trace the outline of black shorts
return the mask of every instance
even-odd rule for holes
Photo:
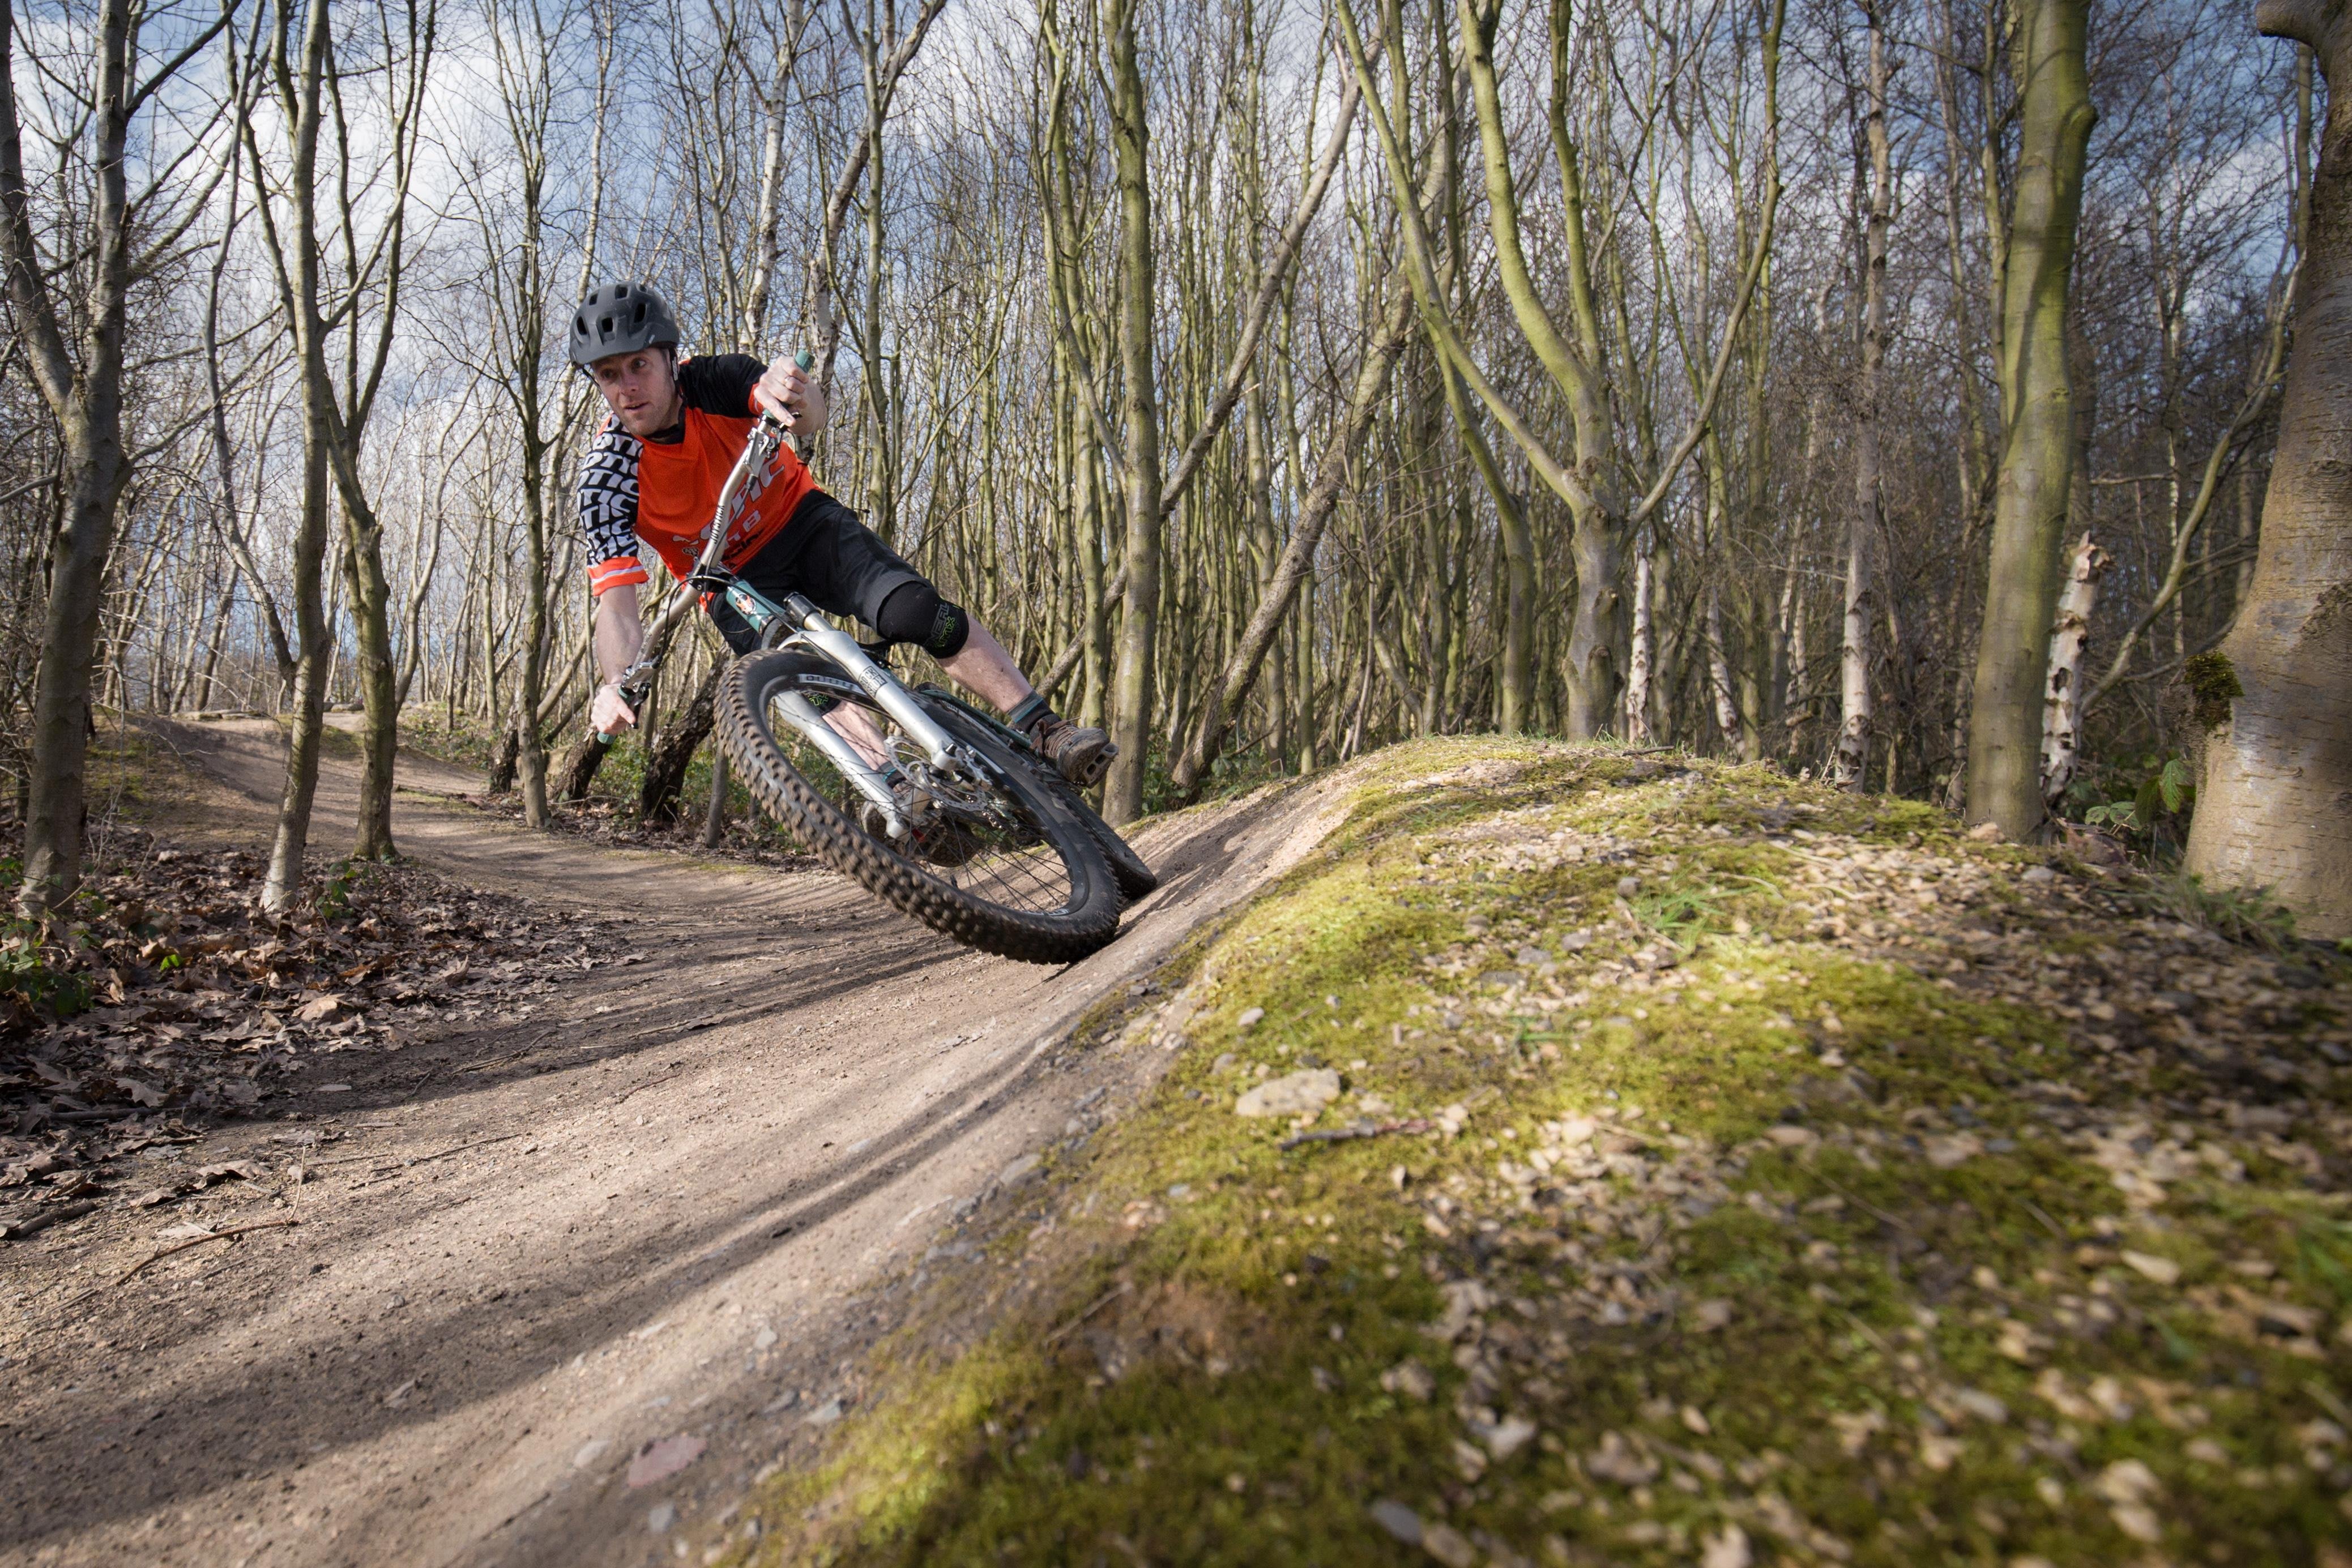
[[[736,571],[740,580],[765,598],[781,604],[786,592],[798,592],[831,615],[854,615],[870,628],[876,626],[884,601],[899,587],[926,580],[859,520],[856,513],[823,491],[814,491],[802,501],[782,530]],[[730,647],[740,653],[753,652],[758,641],[748,622],[722,600],[714,599],[709,607],[712,621]]]

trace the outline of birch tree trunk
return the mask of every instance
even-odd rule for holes
[[[2081,664],[2090,640],[2090,626],[2099,582],[2111,559],[2086,530],[2074,550],[2050,641],[2043,716],[2041,789],[2045,807],[2053,817],[2074,776],[2077,757],[2083,703]]]
[[[1650,715],[1654,658],[1654,555],[1645,548],[1637,553],[1627,676],[1623,695],[1623,731],[1628,745],[1646,747],[1653,740]]]
[[[1829,779],[1838,788],[1858,792],[1864,785],[1873,718],[1870,630],[1879,605],[1874,558],[1876,542],[1882,531],[1881,388],[1886,334],[1886,271],[1893,200],[1887,117],[1888,68],[1885,34],[1878,5],[1867,6],[1868,47],[1864,140],[1870,179],[1863,257],[1863,305],[1854,422],[1855,499],[1849,521],[1841,670],[1841,724]]]
[[[2210,723],[2202,781],[2185,859],[2187,869],[2215,883],[2268,886],[2297,916],[2303,935],[2336,940],[2352,935],[2352,6],[2344,0],[2262,0],[2255,17],[2263,34],[2294,39],[2313,48],[2329,89],[2273,461],[2252,580],[2235,623],[2218,653],[2191,675],[2201,718]]]
[[[2042,701],[2074,460],[2074,406],[2066,325],[2088,141],[2095,120],[2086,65],[2089,0],[2019,0],[2015,53],[2019,78],[2019,165],[1999,281],[2002,324],[2000,375],[2004,432],[1981,636],[1972,695],[1966,816],[1970,822],[1993,822],[2012,841],[2029,840],[2044,820],[2040,781]]]

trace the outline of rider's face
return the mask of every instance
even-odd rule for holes
[[[592,362],[590,372],[618,423],[631,434],[641,438],[664,431],[677,421],[675,371],[670,351],[657,346],[642,350],[608,356]]]

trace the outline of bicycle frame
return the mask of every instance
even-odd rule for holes
[[[856,639],[828,623],[818,608],[798,593],[788,593],[781,605],[756,591],[724,566],[723,558],[732,511],[754,473],[765,470],[787,432],[772,415],[762,411],[720,491],[703,551],[677,593],[720,596],[751,626],[761,648],[801,648],[824,658],[845,674],[845,689],[861,690],[891,717],[933,768],[952,777],[975,777],[980,771],[959,746],[887,670],[869,657]],[[802,694],[793,693],[776,706],[786,723],[810,741],[885,818],[890,838],[904,837],[909,826],[882,768],[875,768]],[[617,685],[625,701],[635,710],[649,691],[659,661],[641,658],[624,672]]]

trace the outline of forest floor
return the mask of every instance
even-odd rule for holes
[[[831,1424],[824,1453],[695,1518],[656,1500],[634,1523],[678,1560],[707,1563],[1624,1563],[2352,1564],[2352,974],[2336,948],[2294,943],[2259,901],[1960,835],[1952,819],[1916,802],[1843,796],[1753,768],[1490,738],[1412,743],[1342,769],[1318,849],[1080,1025],[1083,1052],[1171,1064],[1098,1129],[1074,1124],[1022,1189],[958,1218],[911,1270],[858,1404]]]
[[[2288,941],[2258,903],[1958,834],[1942,813],[1712,762],[1486,737],[1429,741],[1148,826],[1139,841],[1167,880],[1110,950],[1064,972],[966,955],[829,877],[530,835],[461,801],[477,776],[411,760],[395,821],[414,864],[352,879],[310,920],[264,930],[244,915],[279,767],[267,726],[159,727],[183,757],[142,763],[146,802],[104,835],[119,925],[134,885],[173,929],[105,971],[103,1006],[8,1060],[0,1222],[99,1205],[0,1249],[0,1563],[2352,1563],[2352,975],[2334,950]],[[331,758],[316,838],[348,833],[354,775]]]
[[[1165,880],[1108,950],[1061,970],[968,954],[832,876],[530,834],[463,802],[479,776],[404,755],[394,823],[408,864],[364,871],[325,862],[351,835],[358,779],[348,743],[329,747],[312,831],[319,869],[302,917],[272,923],[252,913],[283,765],[274,725],[234,720],[152,727],[107,747],[115,809],[99,824],[91,897],[77,908],[98,1005],[60,1025],[0,1019],[0,1563],[642,1563],[774,1470],[811,1457],[834,1417],[866,1398],[867,1350],[901,1312],[912,1271],[942,1220],[1024,1180],[1041,1145],[1091,1124],[1137,1067],[1067,1045],[1082,1015],[1136,987],[1192,932],[1311,848],[1331,786],[1185,815],[1139,839]]]

